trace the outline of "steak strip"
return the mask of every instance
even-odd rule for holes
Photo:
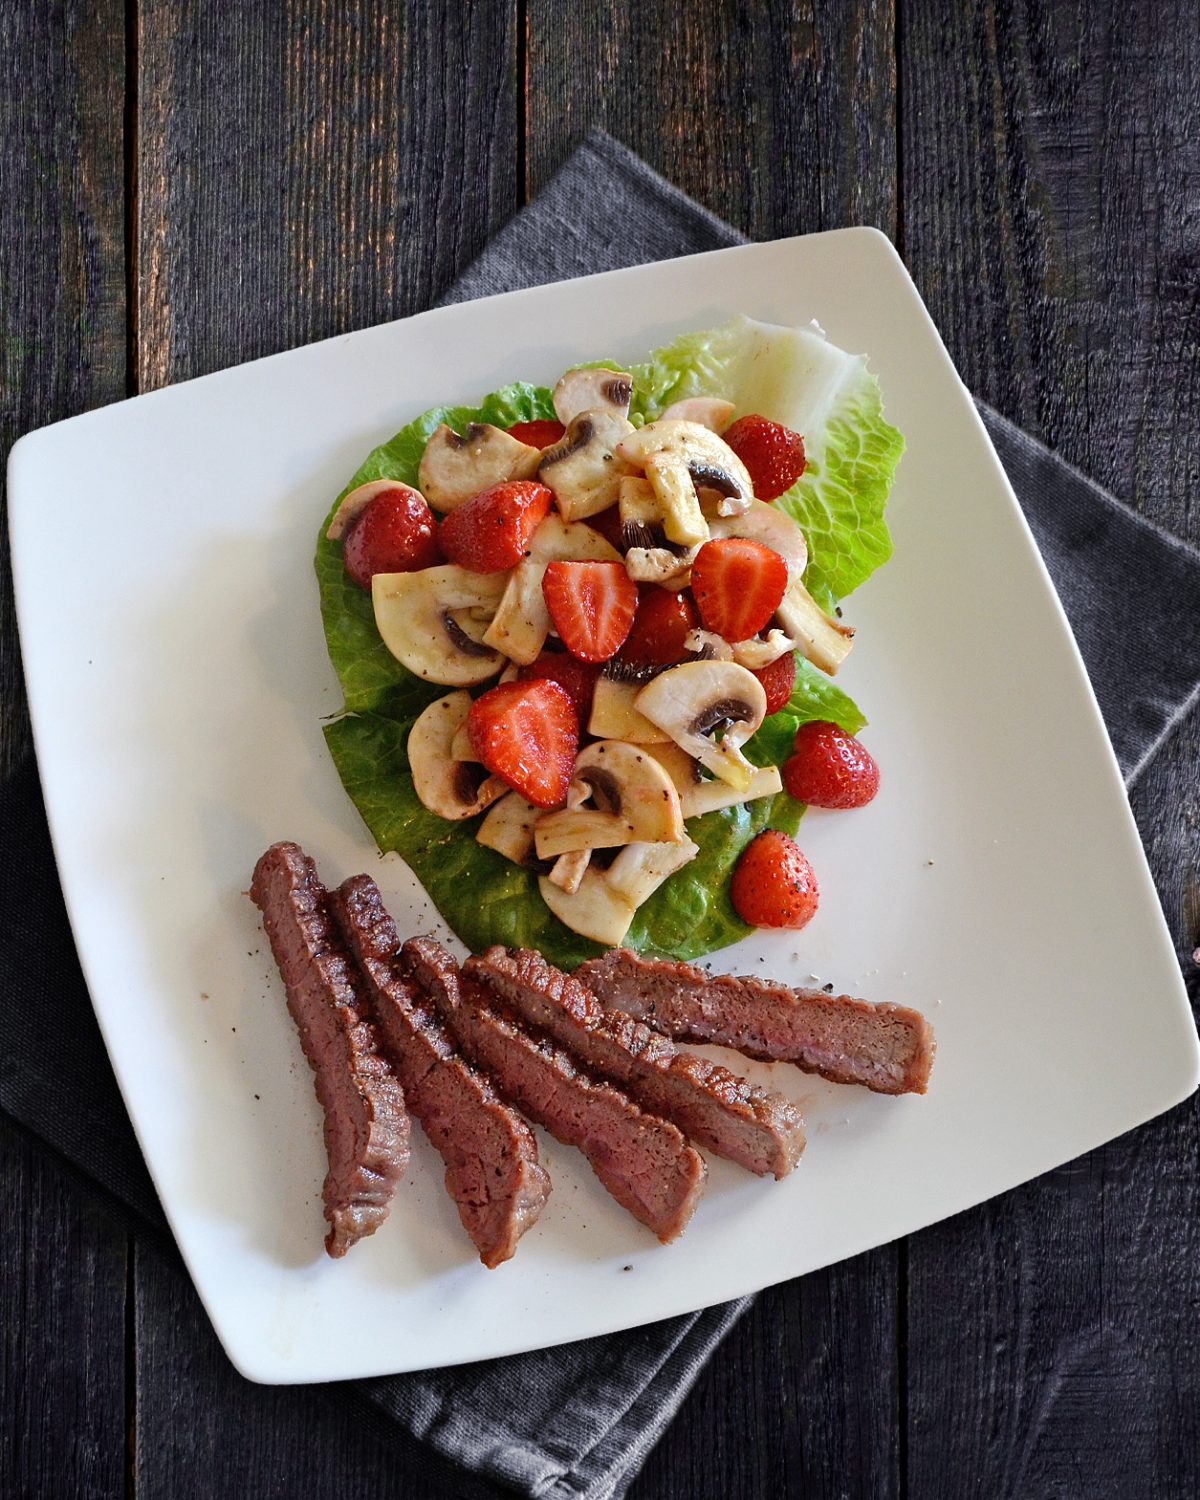
[[[786,1060],[836,1083],[859,1084],[883,1094],[924,1093],[936,1048],[932,1028],[917,1011],[887,1003],[877,1004],[750,977],[710,974],[682,962],[644,958],[623,948],[582,964],[575,976],[607,1007],[638,1017],[665,1034],[680,1040],[719,1043],[764,1061]]]
[[[462,1047],[478,1066],[488,1069],[501,1091],[560,1141],[581,1149],[607,1192],[666,1243],[682,1232],[693,1212],[708,1174],[704,1161],[674,1125],[646,1113],[612,1084],[591,1078],[548,1038],[525,1029],[480,986],[465,979],[449,954],[436,942],[424,938],[407,941],[402,950],[405,968],[443,1013]]]
[[[674,1044],[636,1019],[617,1011],[605,1012],[596,998],[580,983],[549,964],[538,952],[493,947],[465,964],[464,972],[480,981],[531,1024],[544,1028],[554,1039],[574,1052],[586,1065],[616,1080],[645,1108],[672,1120],[692,1139],[760,1175],[772,1172],[779,1179],[791,1171],[804,1147],[804,1122],[798,1109],[785,1096],[761,1088],[709,1060],[678,1051]]]
[[[399,972],[399,936],[375,882],[365,874],[346,880],[330,898],[331,910],[364,976],[383,1043],[403,1087],[408,1107],[446,1163],[445,1185],[485,1266],[493,1268],[511,1257],[521,1236],[536,1220],[548,1198],[551,1180],[539,1162],[534,1134],[517,1113],[498,1096],[489,1079],[462,1057],[430,1001]]]
[[[409,1125],[402,1089],[381,1052],[355,965],[342,944],[328,910],[328,893],[319,880],[313,861],[293,842],[273,844],[260,858],[254,870],[250,895],[262,911],[264,927],[285,985],[288,1007],[298,1029],[302,1048],[315,1076],[315,1090],[324,1112],[324,1141],[329,1165],[323,1187],[324,1215],[330,1226],[324,1245],[330,1257],[340,1257],[359,1239],[374,1232],[387,1216],[396,1185],[403,1174],[409,1157]]]

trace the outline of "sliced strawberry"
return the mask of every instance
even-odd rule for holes
[[[731,537],[708,541],[701,548],[692,567],[691,586],[704,627],[733,642],[747,639],[766,627],[782,600],[788,581],[787,565],[781,556],[765,545],[748,539]]]
[[[620,562],[554,561],[547,566],[543,579],[543,595],[555,628],[565,647],[574,655],[587,662],[602,662],[613,656],[625,640],[632,625],[638,601],[637,589]]]
[[[441,563],[443,559],[436,518],[420,493],[408,486],[399,484],[374,496],[351,525],[343,540],[343,556],[346,570],[357,585],[369,591],[373,574],[415,571]]]
[[[507,430],[509,435],[530,446],[538,448],[545,448],[557,442],[566,432],[563,424],[553,419],[538,419],[515,424]]]
[[[777,713],[788,704],[795,681],[796,670],[794,654],[790,650],[765,668],[754,670],[753,674],[764,688],[767,700],[766,715]]]
[[[519,668],[518,679],[523,681],[545,679],[558,683],[568,694],[576,710],[581,728],[585,728],[590,718],[595,681],[599,673],[598,665],[581,660],[565,651],[543,651],[532,663]]]
[[[804,472],[806,461],[803,437],[790,429],[756,414],[740,418],[724,432],[723,438],[743,462],[750,475],[756,497],[764,501],[772,501],[789,489]]]
[[[796,733],[792,755],[784,763],[781,773],[785,788],[797,800],[820,807],[842,809],[862,806],[874,799],[879,787],[879,769],[873,758],[859,740],[830,722],[814,721],[802,725]]]
[[[647,585],[640,588],[637,609],[632,627],[619,653],[622,660],[634,663],[672,664],[683,660],[686,654],[684,643],[686,636],[700,623],[696,607],[685,591],[674,592],[655,585]]]
[[[555,681],[537,680],[496,685],[473,702],[468,714],[467,727],[472,749],[484,766],[537,807],[552,808],[563,804],[573,770],[579,737],[577,714],[568,693]]]
[[[816,879],[808,860],[793,840],[781,831],[768,829],[755,837],[740,856],[731,881],[731,898],[736,911],[743,921],[758,927],[802,928],[817,911],[819,895]]]
[[[618,551],[623,553],[626,549],[618,506],[612,506],[601,512],[587,518],[587,524],[597,531]]]
[[[503,571],[513,567],[525,556],[533,533],[548,513],[554,495],[547,487],[533,481],[504,481],[486,489],[446,516],[440,527],[440,543],[448,560],[474,572],[485,573]]]

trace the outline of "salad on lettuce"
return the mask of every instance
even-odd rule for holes
[[[773,327],[739,317],[711,330],[683,335],[638,365],[580,364],[552,388],[514,382],[471,406],[434,406],[366,457],[322,525],[315,560],[327,646],[344,694],[344,711],[324,729],[340,778],[380,848],[404,858],[452,929],[475,952],[492,943],[533,948],[567,969],[613,945],[692,960],[750,932],[731,898],[731,878],[743,852],[766,829],[794,835],[804,808],[780,780],[801,725],[823,724],[852,737],[866,720],[832,679],[853,641],[837,605],[891,554],[884,509],[904,439],[884,418],[879,388],[864,359],[836,348],[816,330]]]

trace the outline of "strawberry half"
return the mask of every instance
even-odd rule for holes
[[[691,586],[704,627],[732,643],[747,639],[766,627],[782,600],[788,581],[787,564],[779,554],[763,544],[748,539],[731,537],[708,541],[701,548],[692,567]]]
[[[585,662],[565,651],[553,651],[543,650],[532,663],[519,667],[518,681],[549,679],[565,689],[575,707],[581,728],[586,727],[590,717],[595,682],[600,670],[597,664]]]
[[[583,661],[600,662],[610,659],[623,644],[631,629],[638,602],[637,586],[628,576],[623,565],[618,562],[554,561],[547,566],[543,579],[543,595],[556,631],[567,649]]]
[[[755,837],[740,856],[731,881],[731,899],[739,916],[751,926],[802,928],[817,911],[819,894],[815,876],[805,855],[788,835],[778,830],[766,830]]]
[[[771,502],[788,490],[804,472],[806,461],[803,437],[790,429],[754,413],[739,419],[723,433],[723,439],[742,461],[749,473],[756,498]]]
[[[684,638],[700,623],[695,606],[685,592],[674,592],[655,585],[646,585],[640,590],[636,613],[632,627],[619,653],[622,660],[640,664],[671,664],[682,661],[686,653]]]
[[[507,430],[508,434],[531,447],[544,448],[556,443],[565,433],[565,425],[554,419],[537,419],[515,424]]]
[[[548,513],[553,499],[552,492],[545,486],[532,481],[503,481],[484,490],[446,516],[439,529],[439,541],[447,559],[472,572],[485,573],[504,571],[513,567],[525,556],[533,533]]]
[[[774,662],[761,669],[753,669],[753,674],[762,686],[766,696],[766,715],[777,713],[788,704],[795,681],[796,671],[794,652],[787,651]]]
[[[536,806],[553,809],[564,802],[574,766],[579,737],[578,719],[571,698],[559,684],[548,679],[500,684],[474,700],[467,717],[467,730],[473,751],[485,767]]]

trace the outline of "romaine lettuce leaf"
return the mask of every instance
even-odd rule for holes
[[[329,655],[344,689],[345,714],[325,727],[326,740],[341,779],[381,850],[400,853],[454,931],[475,951],[493,942],[538,948],[555,964],[570,968],[601,949],[570,931],[542,903],[535,876],[474,841],[479,819],[451,823],[428,812],[416,797],[404,748],[414,718],[448,689],[415,678],[384,648],[375,628],[370,596],[345,575],[340,544],[325,539],[326,517],[319,536],[315,562]],[[811,420],[828,419],[828,441],[807,441],[811,470],[782,501],[809,534],[811,557],[806,582],[824,592],[854,586],[885,558],[889,545],[881,509],[903,441],[880,416],[878,389],[863,363],[825,344],[780,345],[781,333],[742,319],[715,330],[686,335],[635,368],[633,420],[651,420],[672,401],[691,394],[726,394],[741,406],[787,422],[806,401]],[[804,807],[785,794],[691,819],[687,830],[701,852],[639,908],[626,940],[634,948],[691,959],[736,941],[750,931],[731,908],[729,883],[735,861],[752,837],[768,825],[794,834]],[[473,420],[505,426],[554,415],[549,389],[516,383],[485,397],[477,407],[433,407],[369,454],[332,507],[351,489],[372,479],[389,478],[415,485],[424,443],[442,420],[459,431]],[[855,703],[826,676],[797,654],[796,684],[787,706],[765,722],[746,748],[756,764],[782,763],[799,724],[815,718],[833,721],[854,734],[866,723]],[[768,353],[779,387],[773,394],[749,368],[767,333],[776,340]]]

